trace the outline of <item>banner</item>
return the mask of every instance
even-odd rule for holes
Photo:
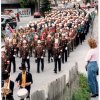
[[[31,9],[29,8],[19,8],[17,9],[3,9],[6,10],[11,10],[15,13],[13,14],[19,13],[19,16],[22,17],[26,17],[31,16]]]
[[[22,9],[24,8],[19,8],[18,10],[20,17],[26,17],[31,16],[31,9],[30,8],[26,8]]]

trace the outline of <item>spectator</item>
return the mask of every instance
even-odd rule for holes
[[[16,15],[18,22],[20,22],[19,13],[16,14]]]
[[[86,57],[86,61],[88,62],[87,66],[88,80],[89,86],[92,94],[91,97],[95,97],[98,96],[98,83],[96,78],[98,70],[97,57],[98,59],[97,48],[97,44],[95,40],[96,39],[90,38],[88,41],[88,42],[90,49],[88,52]]]
[[[13,30],[9,24],[7,22],[5,29],[6,33],[6,37],[12,38],[13,36]]]

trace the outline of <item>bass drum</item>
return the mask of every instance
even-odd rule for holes
[[[20,99],[23,99],[27,97],[28,96],[28,92],[27,89],[23,88],[22,88],[18,90],[17,94]]]

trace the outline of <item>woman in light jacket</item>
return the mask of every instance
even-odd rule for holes
[[[95,40],[96,39],[90,38],[88,41],[89,46],[90,48],[87,54],[86,59],[86,60],[88,63],[87,67],[88,79],[89,86],[92,94],[91,93],[91,97],[95,97],[98,96],[98,92],[99,88],[98,89],[98,84],[96,76],[97,76],[98,66],[97,62],[98,58],[97,48],[97,44]]]

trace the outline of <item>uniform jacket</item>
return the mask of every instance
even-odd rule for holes
[[[7,57],[8,56],[3,56],[5,57],[1,57],[1,64],[2,72],[4,70],[8,70],[9,66],[10,65],[6,62],[9,61]]]
[[[64,51],[65,49],[66,46],[67,48],[67,40],[65,39],[61,39],[60,44],[62,50]]]
[[[59,56],[60,54],[61,56],[61,47],[55,48],[54,46],[53,49],[53,56],[56,60]]]
[[[40,58],[42,57],[40,56],[44,56],[44,52],[45,52],[43,48],[43,46],[36,46],[35,51],[35,57]]]
[[[20,52],[21,54],[22,59],[27,59],[27,58],[29,55],[29,47],[27,45],[26,47],[22,47]]]
[[[48,40],[47,38],[46,45],[47,49],[50,50],[52,49],[53,45],[53,41],[52,40]]]
[[[16,55],[16,48],[13,46],[8,46],[7,51],[7,55],[9,59],[11,59],[15,58],[14,55]]]
[[[33,81],[31,73],[27,72],[26,73],[26,84],[28,82],[32,82],[33,84]],[[19,85],[23,84],[22,83],[22,73],[23,72],[19,73],[16,79],[16,82],[19,82]],[[30,89],[30,85],[25,87],[28,89]]]

